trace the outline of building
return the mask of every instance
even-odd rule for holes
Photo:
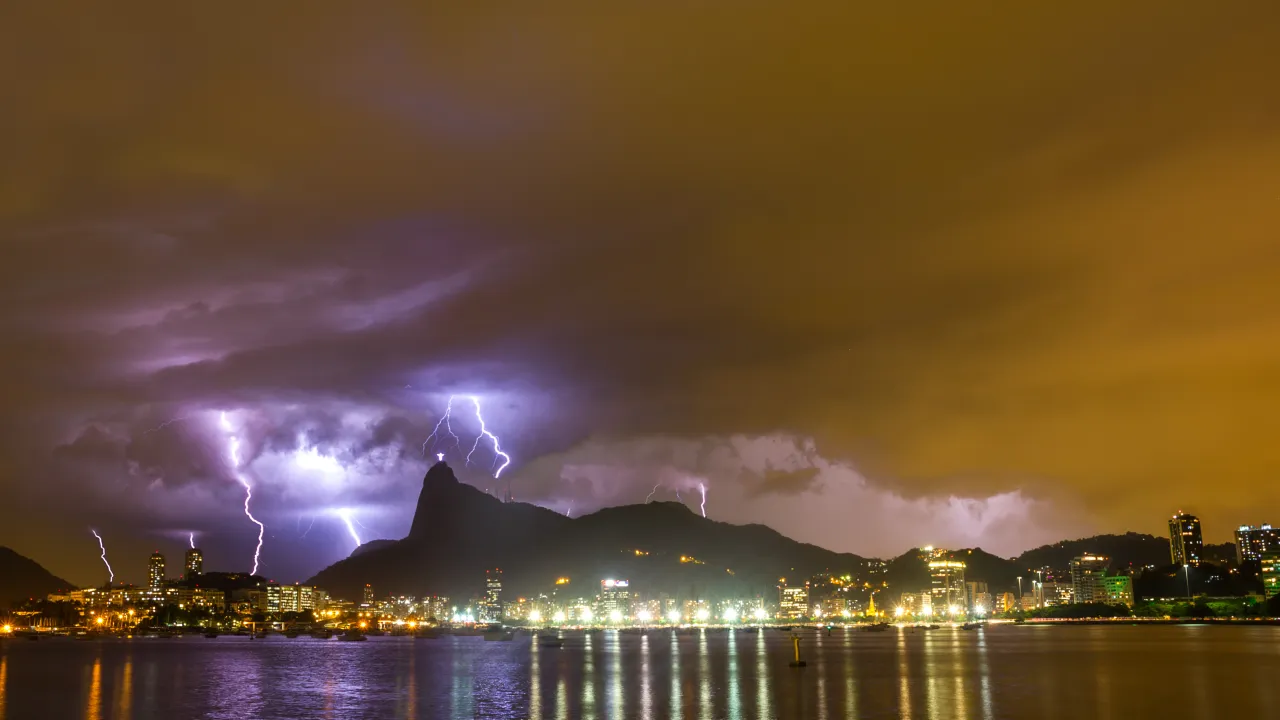
[[[996,599],[996,610],[999,612],[1008,612],[1016,610],[1018,605],[1017,599],[1013,592],[1004,592]]]
[[[1108,557],[1099,555],[1087,554],[1074,558],[1070,563],[1073,597],[1075,602],[1080,603],[1106,602],[1106,588],[1101,581],[1105,574],[1110,561]]]
[[[312,610],[324,610],[327,599],[327,593],[319,588],[295,584],[293,585],[279,586],[279,612],[302,612]]]
[[[624,617],[630,617],[632,596],[628,580],[605,579],[601,581],[601,588],[598,606],[601,618],[611,618],[613,612],[618,612]]]
[[[779,588],[779,617],[787,619],[800,619],[809,616],[808,604],[809,600],[807,583],[803,585],[788,585],[785,578],[781,578]]]
[[[1263,553],[1280,551],[1280,528],[1274,528],[1269,524],[1263,524],[1259,527],[1247,526],[1240,526],[1235,533],[1237,550],[1237,562],[1242,563],[1246,561],[1259,561]]]
[[[966,564],[962,561],[950,559],[948,551],[925,548],[929,554],[928,567],[931,578],[932,607],[940,614],[950,613],[953,606],[958,611],[967,607],[967,594],[965,580]]]
[[[363,595],[361,607],[367,608],[371,608],[375,606],[374,593],[374,589],[370,584],[366,584],[363,589]]]
[[[151,555],[148,564],[148,589],[152,591],[158,591],[162,589],[164,585],[166,577],[165,569],[166,565],[164,556],[158,550]]]
[[[1105,575],[1098,579],[1105,599],[1101,602],[1113,605],[1123,605],[1132,607],[1134,603],[1132,578],[1127,575]]]
[[[191,548],[185,553],[184,570],[186,578],[193,578],[203,574],[203,560],[202,551],[198,548]]]
[[[484,622],[496,622],[501,619],[502,605],[501,597],[502,591],[502,570],[498,568],[486,571],[485,593],[479,604],[479,621]]]
[[[972,581],[965,584],[966,592],[966,609],[971,614],[992,612],[993,604],[987,582]]]
[[[1260,556],[1261,570],[1261,577],[1264,588],[1264,597],[1268,600],[1280,594],[1280,551],[1268,551]]]
[[[1203,559],[1203,542],[1199,517],[1180,512],[1169,520],[1169,527],[1172,563],[1176,565],[1187,565],[1198,566]]]

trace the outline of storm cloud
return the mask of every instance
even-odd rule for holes
[[[263,568],[277,579],[297,580],[351,551],[352,541],[336,513],[349,509],[371,538],[403,535],[429,454],[444,451],[469,483],[575,513],[705,485],[711,518],[768,524],[797,538],[863,554],[897,554],[911,544],[976,544],[1002,553],[1093,531],[1162,531],[1163,518],[1180,508],[1200,514],[1213,541],[1280,501],[1280,450],[1271,418],[1280,395],[1280,93],[1273,79],[1280,10],[1274,2],[980,3],[743,2],[654,5],[567,2],[499,10],[402,2],[239,8],[146,2],[115,6],[57,0],[6,7],[0,131],[0,389],[0,540],[78,582],[100,581],[91,525],[103,532],[125,579],[137,580],[154,545],[176,554],[189,532],[200,532],[211,566],[246,570],[254,539],[218,420],[225,411],[243,440],[257,511],[268,527]],[[452,394],[475,395],[514,464],[496,481],[487,444],[464,466],[479,429],[470,407],[455,408],[457,444],[427,442]]]

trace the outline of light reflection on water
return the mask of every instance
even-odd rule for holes
[[[968,631],[953,629],[875,632],[800,630],[801,646],[808,668],[790,668],[790,633],[746,629],[736,632],[564,633],[564,648],[540,647],[523,634],[511,642],[486,642],[476,637],[446,637],[435,640],[380,637],[361,644],[277,637],[253,642],[235,638],[144,639],[83,642],[53,639],[0,645],[0,720],[35,718],[205,718],[231,720],[266,718],[616,718],[762,718],[888,717],[970,720],[1029,715],[1046,719],[1088,717],[1266,717],[1280,701],[1277,683],[1251,681],[1280,673],[1280,627],[1098,627],[1026,628],[1006,626]]]

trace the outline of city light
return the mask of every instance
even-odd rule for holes
[[[975,607],[975,615],[982,616],[986,614],[986,610],[984,606],[979,605]]]
[[[952,605],[948,607],[949,614],[953,616],[959,614],[959,609],[956,605]]]
[[[696,617],[701,623],[707,621],[710,617],[710,611],[705,608],[697,610]]]
[[[668,614],[668,619],[671,623],[676,624],[680,623],[681,619],[681,613],[677,610],[671,610]]]
[[[738,612],[735,608],[730,607],[725,610],[723,614],[723,619],[727,621],[731,622],[737,619]]]
[[[922,616],[928,617],[932,616],[933,612],[931,607],[924,607],[921,612]]]
[[[895,610],[895,615],[900,618],[904,616],[906,610],[903,606],[898,606]]]
[[[581,618],[584,622],[591,622],[593,618],[593,614],[590,608],[583,607],[580,614]]]
[[[768,615],[763,607],[758,607],[753,611],[753,615],[756,620],[761,621],[767,619]]]
[[[609,614],[609,618],[610,622],[615,624],[620,623],[623,619],[623,615],[621,611],[614,609]]]
[[[649,623],[652,619],[652,613],[647,610],[640,610],[637,614],[637,618],[640,622],[645,623]]]
[[[566,613],[563,611],[556,611],[553,615],[553,621],[557,623],[564,623],[566,620]]]
[[[529,614],[529,621],[534,623],[541,622],[542,618],[541,612],[537,610],[532,610]]]
[[[4,634],[8,634],[12,633],[12,625],[7,624],[0,628],[0,632],[3,632]]]

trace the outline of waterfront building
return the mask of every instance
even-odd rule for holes
[[[965,576],[966,564],[962,561],[950,559],[948,551],[934,550],[930,548],[929,553],[928,567],[931,578],[932,607],[940,613],[948,613],[952,607],[963,609],[967,606]]]
[[[158,591],[163,588],[165,580],[165,571],[166,565],[164,556],[158,550],[150,556],[148,564],[148,589],[152,591]]]
[[[1134,605],[1132,578],[1127,575],[1105,575],[1097,580],[1105,597],[1099,601],[1114,605],[1122,604],[1130,607]]]
[[[374,589],[370,584],[366,584],[363,589],[363,597],[361,607],[368,608],[374,607],[375,601]]]
[[[1106,589],[1100,580],[1105,574],[1110,562],[1108,557],[1099,555],[1087,554],[1075,558],[1071,562],[1071,571],[1073,598],[1075,602],[1080,603],[1106,602]]]
[[[1246,525],[1238,528],[1235,534],[1238,564],[1248,561],[1259,561],[1265,552],[1280,552],[1280,528],[1274,528],[1269,524],[1263,524],[1258,527]]]
[[[1268,551],[1260,556],[1261,570],[1261,577],[1264,589],[1264,597],[1268,600],[1280,594],[1280,551]]]
[[[1011,592],[1005,592],[998,596],[995,607],[998,612],[1007,612],[1016,610],[1018,605],[1016,595]]]
[[[203,574],[203,561],[202,550],[198,548],[192,548],[186,551],[184,565],[185,578],[189,579],[197,577]]]
[[[976,613],[980,607],[983,612],[991,612],[993,608],[992,600],[987,583],[979,581],[972,581],[965,584],[966,592],[966,600],[965,607],[970,614]]]
[[[1197,566],[1201,563],[1203,556],[1203,542],[1200,521],[1198,517],[1180,512],[1169,520],[1168,524],[1170,537],[1172,564],[1177,565],[1186,565]]]
[[[613,612],[619,612],[624,617],[630,617],[632,597],[628,580],[605,579],[601,581],[601,587],[598,605],[601,618],[609,618]]]
[[[479,603],[479,610],[478,617],[481,622],[496,622],[501,619],[502,605],[501,597],[502,591],[502,571],[499,567],[486,571],[485,593]]]
[[[278,612],[301,612],[310,610],[315,611],[326,609],[327,593],[319,588],[296,584],[292,585],[279,586],[279,598]]]
[[[802,585],[788,585],[785,578],[780,578],[779,593],[779,617],[787,619],[800,619],[809,616],[809,600],[807,583]]]

